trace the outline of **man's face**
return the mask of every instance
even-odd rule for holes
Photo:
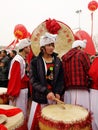
[[[28,54],[30,53],[30,46],[28,46],[24,48],[25,53]]]

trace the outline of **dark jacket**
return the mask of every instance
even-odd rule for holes
[[[6,58],[1,59],[0,64],[3,63],[5,65],[1,66],[0,67],[0,87],[7,87],[8,83],[8,79],[9,67],[9,62],[8,57],[4,57]]]
[[[32,92],[32,96],[33,100],[37,102],[42,104],[46,104],[47,102],[47,97],[46,99],[47,94],[51,91],[49,89],[48,91],[47,84],[47,83],[45,75],[45,70],[44,63],[42,58],[41,53],[39,55],[31,60],[30,69],[30,80],[33,88]],[[60,60],[55,53],[53,53],[54,61],[54,77],[53,84],[52,89],[53,87],[52,92],[53,92],[57,94],[63,95],[62,94],[64,89],[63,74],[62,64]]]

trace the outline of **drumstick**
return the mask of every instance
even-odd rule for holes
[[[60,104],[65,110],[66,106],[65,108],[65,103],[62,101],[56,98],[54,98],[55,101],[59,103],[60,103]]]
[[[57,98],[54,98],[54,100],[61,104],[65,104],[65,103]]]

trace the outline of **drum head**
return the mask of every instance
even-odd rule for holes
[[[75,40],[74,35],[72,31],[69,26],[59,21],[56,22],[61,26],[61,27],[58,32],[58,34],[55,47],[55,52],[56,52],[58,53],[60,57],[70,49],[71,49],[72,44],[74,40]],[[37,28],[36,27],[32,34],[31,39],[32,44],[31,45],[33,51],[35,55],[39,55],[38,54],[40,50],[39,42],[40,38],[40,36],[44,35],[45,32],[49,32],[46,27],[46,21],[42,22]]]

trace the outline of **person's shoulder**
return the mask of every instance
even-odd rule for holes
[[[39,58],[39,56],[34,56],[31,60],[31,62],[32,64],[37,62]]]
[[[77,54],[80,55],[88,55],[85,51],[79,50]]]
[[[88,54],[84,51],[80,51],[77,56],[78,56],[79,59],[86,59],[87,61],[87,58],[90,62],[90,58]]]
[[[55,59],[59,59],[60,60],[59,54],[55,52],[54,51],[52,55]]]
[[[34,56],[31,60],[32,62],[36,60],[37,60],[37,56]]]

